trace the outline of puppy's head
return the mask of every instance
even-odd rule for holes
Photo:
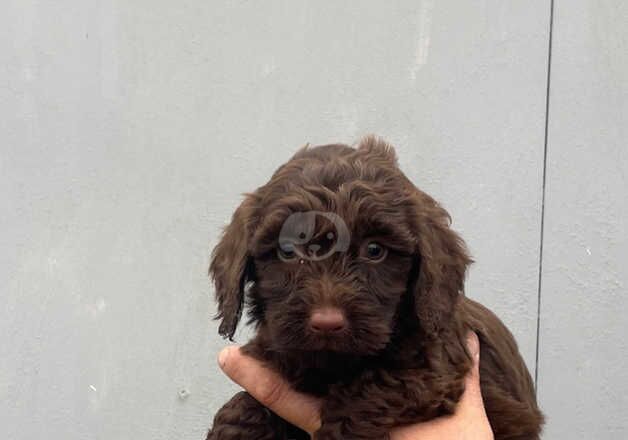
[[[449,227],[449,215],[433,199],[416,188],[398,168],[394,149],[376,137],[366,137],[354,148],[344,145],[329,145],[302,149],[289,161],[278,169],[267,184],[245,197],[213,252],[210,272],[215,282],[221,335],[232,338],[247,299],[251,319],[271,337],[274,350],[336,351],[357,354],[375,354],[389,343],[401,320],[415,323],[427,337],[435,337],[450,324],[455,303],[462,292],[466,269],[470,261],[463,242]]]

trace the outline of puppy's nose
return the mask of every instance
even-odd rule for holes
[[[343,331],[347,326],[347,321],[343,313],[340,309],[332,307],[327,307],[323,308],[319,308],[314,310],[311,315],[309,324],[312,331],[320,333],[337,333]]]

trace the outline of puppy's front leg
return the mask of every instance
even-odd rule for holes
[[[239,392],[228,403],[223,406],[215,416],[213,426],[207,436],[207,440],[242,440],[246,439],[265,440],[286,440],[287,423],[262,405],[246,392]]]
[[[395,371],[378,370],[365,373],[349,386],[333,386],[322,408],[322,426],[314,436],[314,440],[379,440],[388,439],[390,431],[396,426],[426,421],[439,416],[453,413],[454,409],[464,390],[464,374],[452,371],[448,374],[425,370],[412,369]]]

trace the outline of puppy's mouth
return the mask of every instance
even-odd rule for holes
[[[330,349],[333,347],[339,347],[347,344],[347,341],[351,338],[348,329],[347,329],[336,332],[328,333],[312,332],[310,329],[308,337],[310,343],[315,347],[319,349]]]
[[[344,354],[354,356],[367,356],[375,354],[386,347],[390,339],[390,330],[381,320],[367,319],[349,315],[346,310],[336,306],[322,305],[317,305],[306,310],[289,320],[276,317],[270,320],[276,322],[276,325],[270,325],[272,350],[279,352],[302,352],[317,355],[328,353]]]

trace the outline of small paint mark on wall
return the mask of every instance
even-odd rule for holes
[[[411,67],[410,74],[412,81],[415,81],[418,73],[423,66],[427,63],[429,54],[431,34],[431,28],[433,5],[433,0],[423,0],[421,3],[418,14],[418,35],[417,39],[413,66]]]

